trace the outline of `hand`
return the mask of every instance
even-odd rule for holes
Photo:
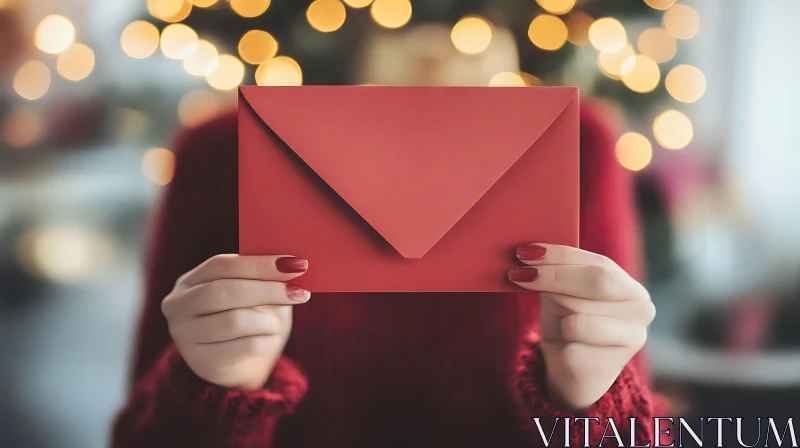
[[[517,249],[517,256],[527,267],[514,268],[508,273],[509,279],[523,288],[541,293],[541,325],[542,349],[546,367],[549,392],[554,399],[574,410],[589,407],[606,393],[628,362],[643,347],[647,337],[647,328],[655,316],[655,308],[646,289],[612,261],[603,256],[566,246],[542,244],[531,244]]]
[[[219,255],[211,258],[179,278],[170,294],[163,300],[161,309],[169,324],[169,330],[177,348],[188,365],[200,378],[219,386],[253,390],[263,387],[282,353],[291,330],[292,318],[292,306],[308,301],[311,293],[298,287],[284,283],[301,275],[307,270],[308,261],[288,256],[255,256]]]

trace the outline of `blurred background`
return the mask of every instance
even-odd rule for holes
[[[797,150],[800,58],[793,47],[800,39],[800,2],[793,0],[411,0],[0,0],[0,447],[102,447],[107,443],[110,421],[123,400],[134,327],[141,298],[141,259],[149,212],[172,176],[174,161],[170,146],[173,136],[235,106],[237,85],[363,84],[524,86],[529,85],[579,85],[582,95],[603,103],[610,124],[619,130],[616,152],[619,163],[636,174],[637,195],[643,221],[649,287],[659,310],[648,345],[656,387],[671,399],[675,416],[797,416],[800,391],[800,155]]]

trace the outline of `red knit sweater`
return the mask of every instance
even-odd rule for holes
[[[543,363],[534,332],[538,324],[538,302],[528,295],[496,296],[489,294],[405,294],[371,295],[315,294],[308,304],[296,307],[293,329],[286,351],[264,389],[254,392],[226,389],[204,382],[191,372],[171,342],[159,304],[182,274],[213,254],[237,252],[237,196],[236,117],[231,114],[178,138],[176,171],[155,221],[147,263],[146,298],[140,324],[129,400],[115,422],[112,439],[114,448],[245,447],[297,448],[302,447],[530,447],[543,445],[532,418],[596,416],[603,424],[589,423],[593,446],[597,446],[608,418],[612,416],[626,440],[628,417],[639,417],[648,423],[636,431],[638,443],[652,439],[652,417],[656,400],[649,389],[640,355],[623,370],[613,387],[591,408],[573,413],[563,411],[548,398]],[[629,175],[615,163],[612,135],[588,105],[581,113],[581,239],[583,248],[611,257],[635,276],[639,273],[638,237]],[[571,428],[572,446],[583,446],[584,428],[579,423]],[[556,430],[552,447],[564,443],[563,425]]]

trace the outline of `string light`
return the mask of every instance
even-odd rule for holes
[[[142,170],[145,177],[158,185],[166,185],[170,183],[173,178],[175,165],[175,157],[172,151],[164,148],[151,148],[144,153],[142,159]]]
[[[260,65],[255,72],[255,76],[256,84],[260,86],[297,86],[302,85],[302,70],[298,63],[293,59],[287,56],[277,56]]]
[[[598,65],[602,73],[608,77],[614,79],[619,80],[622,75],[622,65],[629,57],[634,56],[634,50],[630,44],[626,43],[620,51],[612,53],[601,52],[598,56]],[[625,67],[631,69],[634,67]]]
[[[131,23],[125,27],[120,37],[121,46],[124,52],[129,56],[136,59],[143,59],[148,57],[154,53],[158,47],[159,43],[159,31],[154,25],[146,21],[139,20]]]
[[[608,53],[614,53],[620,51],[625,45],[627,41],[627,37],[626,32],[622,24],[617,20],[611,17],[605,17],[595,21],[590,27],[588,34],[591,44],[600,51]]]
[[[558,17],[547,14],[542,14],[533,19],[528,30],[528,37],[535,46],[544,50],[552,51],[560,49],[566,41],[568,34],[568,29],[564,22]]]
[[[166,57],[177,60],[183,59],[195,51],[198,44],[198,35],[193,29],[186,25],[182,24],[171,24],[164,28],[161,34],[161,50]]]
[[[243,17],[248,18],[258,17],[266,11],[270,5],[270,0],[230,0],[230,6],[235,13]]]
[[[519,74],[511,72],[499,72],[492,77],[488,85],[491,87],[525,87],[526,85],[525,81]]]
[[[412,15],[412,6],[409,0],[374,0],[371,7],[370,12],[373,19],[378,25],[392,29],[401,27],[408,23]]]
[[[706,81],[705,76],[701,70],[691,65],[683,64],[675,67],[668,73],[665,79],[665,85],[668,92],[672,97],[678,101],[686,103],[692,103],[698,100],[704,95],[706,87]]]
[[[17,71],[13,79],[13,87],[16,93],[27,100],[35,100],[41,98],[48,90],[51,83],[51,75],[49,70],[45,64],[36,60],[31,60],[22,65]]]
[[[197,7],[206,8],[210,7],[216,4],[218,0],[189,0],[192,5]]]
[[[219,56],[217,67],[210,73],[206,77],[206,81],[212,88],[223,91],[229,91],[234,89],[240,85],[244,77],[245,71],[244,65],[239,59],[232,55],[225,54]]]
[[[677,44],[675,38],[665,30],[660,28],[651,28],[642,32],[637,41],[637,47],[640,53],[651,58],[658,63],[663,63],[667,62],[673,58],[677,51]]]
[[[572,11],[566,18],[565,23],[568,29],[568,35],[567,40],[574,45],[583,46],[589,43],[588,32],[589,28],[594,21],[594,20],[588,13],[581,11]]]
[[[183,59],[183,67],[188,73],[194,76],[206,76],[215,70],[219,62],[219,57],[218,52],[215,46],[209,42],[201,39],[198,42],[195,49]]]
[[[346,9],[340,0],[314,0],[309,6],[306,11],[306,16],[309,23],[313,28],[321,32],[332,32],[338,30],[344,23],[346,19]]]
[[[649,140],[644,136],[638,133],[628,132],[621,136],[617,142],[615,148],[615,153],[620,164],[627,169],[633,171],[639,171],[648,166],[652,159],[652,146]]]
[[[693,38],[699,32],[700,26],[700,17],[696,10],[687,5],[681,4],[677,4],[666,10],[662,18],[663,26],[670,34],[676,38],[685,40]]]
[[[66,79],[72,81],[79,81],[84,79],[90,75],[93,70],[95,63],[95,54],[92,49],[85,45],[79,43],[75,43],[59,55],[57,61],[57,70],[60,75]]]
[[[484,51],[490,44],[492,37],[492,26],[485,18],[475,16],[465,17],[458,21],[453,27],[450,34],[451,40],[456,49],[461,52],[467,54],[476,54]]]
[[[549,13],[557,15],[562,15],[568,13],[575,6],[576,0],[536,0],[539,5],[546,11]]]
[[[35,29],[34,34],[34,42],[37,48],[45,53],[56,54],[63,52],[74,42],[76,33],[74,26],[70,20],[63,16],[59,15],[49,15],[40,22]]]
[[[188,128],[195,128],[206,122],[219,113],[222,108],[222,103],[218,95],[208,90],[193,90],[183,95],[178,106],[178,117],[181,124]]]
[[[660,70],[656,62],[644,55],[635,55],[627,58],[622,64],[620,68],[621,78],[624,84],[630,89],[639,93],[646,93],[652,91],[657,87],[660,80]]]
[[[7,145],[13,148],[23,148],[31,146],[38,142],[42,137],[44,133],[44,125],[38,113],[31,109],[19,107],[11,111],[7,116],[3,124],[2,133],[4,139]]]
[[[644,0],[647,5],[654,9],[659,10],[665,10],[670,8],[674,4],[676,0]]]
[[[368,6],[372,3],[372,0],[344,0],[345,3],[349,6],[356,9],[361,8]]]
[[[251,30],[244,34],[240,40],[238,46],[238,51],[240,56],[245,62],[255,65],[261,64],[276,55],[279,47],[278,43],[274,37],[268,32],[260,30]]]
[[[676,110],[667,110],[661,114],[654,120],[653,129],[656,140],[661,146],[667,149],[676,150],[684,148],[690,143],[693,138],[693,127],[691,122],[687,116]]]

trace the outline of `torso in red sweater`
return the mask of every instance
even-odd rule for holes
[[[232,114],[182,136],[177,143],[177,169],[156,220],[148,260],[146,302],[139,332],[131,397],[114,426],[114,447],[332,447],[529,447],[543,444],[530,418],[585,415],[613,416],[619,425],[631,417],[650,418],[654,409],[639,357],[626,368],[610,391],[593,407],[578,413],[566,413],[548,400],[543,377],[543,363],[534,339],[527,338],[538,326],[538,301],[535,295],[447,294],[401,294],[371,295],[315,294],[310,302],[295,308],[293,330],[285,354],[264,390],[248,393],[220,388],[201,381],[187,368],[172,344],[159,305],[179,275],[216,253],[237,253],[236,121]],[[590,107],[584,106],[581,115],[582,248],[609,256],[637,276],[637,236],[629,178],[613,158],[613,138]],[[583,431],[578,425],[571,437],[582,446]],[[598,438],[603,428],[598,426],[591,430]]]

